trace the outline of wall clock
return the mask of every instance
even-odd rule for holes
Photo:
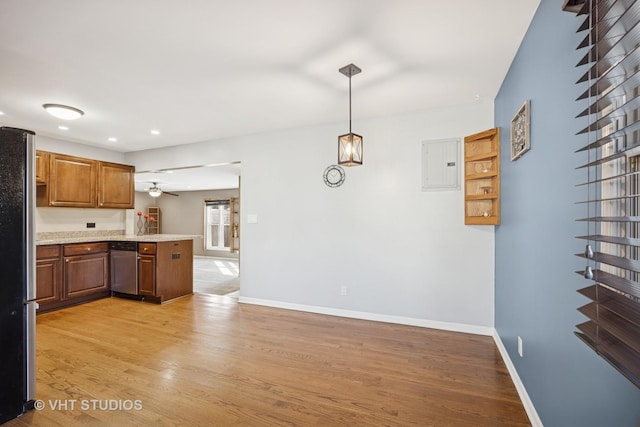
[[[328,186],[333,188],[341,186],[345,180],[345,173],[344,169],[340,166],[336,165],[329,165],[325,170],[323,174],[324,183]]]

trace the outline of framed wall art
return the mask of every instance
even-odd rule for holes
[[[530,101],[526,100],[516,113],[511,121],[511,132],[510,136],[511,154],[511,160],[514,161],[521,157],[526,152],[530,149]]]

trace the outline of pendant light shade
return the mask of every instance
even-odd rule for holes
[[[362,165],[363,143],[362,136],[352,133],[346,134],[338,137],[339,147],[339,159],[338,164],[346,166],[351,166]]]
[[[363,136],[352,133],[351,124],[351,76],[361,73],[361,69],[353,64],[349,64],[339,69],[338,71],[349,78],[349,132],[350,133],[338,136],[338,164],[345,166],[353,166],[362,165],[363,161]]]

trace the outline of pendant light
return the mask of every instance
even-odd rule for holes
[[[349,132],[350,133],[338,136],[338,164],[345,166],[353,166],[362,165],[363,161],[363,140],[362,136],[352,133],[351,124],[351,77],[360,73],[361,69],[352,63],[339,69],[338,71],[349,78]]]

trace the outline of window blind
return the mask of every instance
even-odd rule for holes
[[[585,234],[577,238],[584,240],[584,251],[577,255],[585,260],[585,269],[579,272],[590,284],[579,292],[592,301],[578,309],[588,320],[576,326],[576,335],[586,344],[634,384],[640,388],[640,90],[640,3],[633,0],[586,0],[577,15],[585,18],[578,30],[586,35],[577,48],[586,52],[577,66],[587,70],[577,83],[586,88],[577,100],[588,105],[578,116],[587,118],[588,125],[577,133],[585,137],[586,145],[577,151],[581,159],[579,169],[584,171],[585,181],[577,185],[584,187],[587,199],[578,202],[584,207],[585,217],[578,219],[585,225]]]

